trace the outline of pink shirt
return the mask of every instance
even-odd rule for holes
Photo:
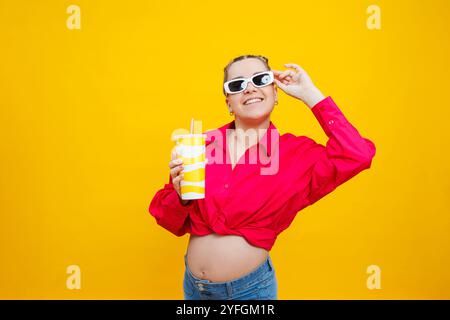
[[[280,136],[273,122],[258,143],[247,149],[236,165],[233,171],[226,145],[226,129],[234,129],[234,121],[212,131],[207,131],[206,152],[207,159],[205,185],[205,199],[192,200],[184,207],[174,188],[170,174],[168,183],[154,195],[149,207],[150,214],[154,216],[158,224],[177,236],[181,236],[187,233],[200,236],[215,233],[222,235],[238,235],[244,237],[250,244],[270,251],[278,235],[290,225],[298,212],[317,201],[360,172],[369,168],[376,151],[374,143],[368,139],[362,137],[344,116],[330,96],[315,105],[311,110],[328,137],[326,146],[317,143],[311,138],[287,133]]]

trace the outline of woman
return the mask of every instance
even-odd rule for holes
[[[312,204],[361,171],[370,167],[375,153],[375,145],[369,140],[360,136],[357,130],[350,124],[330,97],[325,98],[304,70],[296,64],[285,64],[290,69],[283,71],[271,70],[265,56],[245,55],[233,59],[224,69],[224,92],[228,109],[234,120],[218,129],[207,132],[206,153],[208,161],[206,168],[206,195],[204,199],[186,201],[180,198],[180,184],[183,180],[183,164],[176,159],[176,154],[172,153],[172,159],[169,163],[170,172],[169,183],[155,194],[148,211],[155,217],[158,224],[178,236],[191,233],[189,244],[185,256],[184,299],[277,299],[277,280],[269,252],[279,234],[290,225],[298,211]],[[278,88],[290,96],[303,102],[310,108],[329,139],[326,147],[305,136],[298,136],[288,133],[280,136],[269,116],[278,102]],[[247,160],[257,151],[257,163]]]

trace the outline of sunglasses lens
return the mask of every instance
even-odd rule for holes
[[[232,92],[238,92],[243,90],[244,85],[244,81],[242,80],[237,80],[230,82],[228,85],[229,90]]]
[[[271,79],[269,73],[265,73],[258,75],[253,78],[253,83],[257,86],[263,86],[267,85],[271,83]]]

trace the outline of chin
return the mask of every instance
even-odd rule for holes
[[[270,113],[245,113],[247,114],[240,115],[240,118],[247,121],[257,122],[257,121],[266,119],[269,115],[270,117]]]

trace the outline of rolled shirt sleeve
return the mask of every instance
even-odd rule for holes
[[[324,146],[307,137],[307,148],[313,153],[314,163],[311,169],[310,176],[308,200],[312,204],[363,170],[370,168],[376,149],[374,144],[371,140],[362,137],[352,124],[348,121],[331,97],[327,97],[316,104],[311,110],[329,139]]]
[[[175,189],[174,189],[171,176],[169,174],[169,183],[165,184],[164,188],[158,190],[151,201],[149,208],[150,214],[155,217],[157,224],[179,237],[190,231],[190,223],[189,214],[193,207],[193,201],[190,201],[187,205],[183,205],[179,196]]]

